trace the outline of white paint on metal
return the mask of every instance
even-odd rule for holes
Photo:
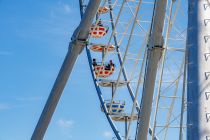
[[[154,15],[154,19],[151,31],[151,36],[148,44],[147,59],[147,63],[145,77],[143,91],[141,107],[139,125],[137,136],[137,140],[147,140],[151,112],[152,108],[152,104],[154,91],[156,76],[159,60],[160,60],[163,52],[163,36],[162,38],[164,24],[166,11],[167,0],[158,0],[156,3],[155,13]]]

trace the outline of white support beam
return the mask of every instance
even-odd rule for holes
[[[71,39],[73,39],[72,40],[69,45],[69,49],[62,66],[57,77],[47,101],[40,117],[33,134],[31,138],[31,140],[42,140],[49,124],[57,105],[64,89],[71,72],[78,56],[86,45],[86,41],[89,35],[89,31],[100,4],[101,0],[90,0],[86,10],[80,23],[78,27],[75,31]]]
[[[161,58],[163,51],[163,43],[164,43],[162,35],[163,33],[164,23],[166,12],[166,10],[167,0],[157,0],[155,4],[155,8],[152,26],[150,39],[148,44],[146,72],[145,74],[143,92],[141,105],[139,125],[137,136],[137,140],[147,140],[150,118],[152,107],[152,102],[154,93],[155,83],[158,66],[158,64]]]

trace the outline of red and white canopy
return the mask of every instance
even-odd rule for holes
[[[96,52],[108,51],[111,52],[109,51],[114,51],[115,47],[114,45],[110,45],[108,46],[101,44],[97,44],[93,45],[89,48],[93,51]]]
[[[111,10],[107,7],[99,7],[98,12],[100,14],[104,14],[110,11]]]
[[[113,66],[111,66],[110,70],[105,69],[105,66],[97,65],[95,66],[94,67],[95,75],[98,77],[104,78],[108,77],[114,73],[115,67]]]
[[[106,35],[106,34],[108,30],[108,28],[101,26],[96,25],[91,27],[90,35],[95,38],[100,38]]]

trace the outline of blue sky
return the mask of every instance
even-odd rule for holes
[[[47,0],[43,1],[35,0],[0,0],[0,69],[0,78],[0,140],[29,140],[32,134],[40,115],[57,75],[61,65],[67,52],[69,41],[74,30],[80,22],[79,5],[78,0]],[[45,136],[45,140],[79,140],[83,139],[94,140],[109,140],[114,136],[104,114],[100,111],[100,105],[91,76],[85,50],[79,57],[64,91]],[[143,7],[148,11],[143,10],[142,18],[149,21],[147,14],[149,14],[148,9],[154,7],[151,5]],[[121,98],[129,98],[124,93],[128,94],[126,89],[119,90]],[[179,22],[184,16],[178,16],[179,29],[185,29],[185,24]],[[131,49],[138,49],[140,43],[133,40]],[[129,17],[125,15],[122,19],[127,23]],[[146,29],[149,24],[142,24]],[[100,56],[97,54],[93,54],[94,57]],[[121,47],[127,44],[123,42]],[[182,7],[186,6],[183,1]],[[105,20],[110,18],[104,16]],[[183,47],[183,42],[179,45]],[[136,30],[137,33],[140,32],[140,30]],[[104,40],[109,39],[106,36]],[[111,54],[108,59],[112,58]],[[135,39],[139,39],[138,35]],[[173,45],[174,43],[168,42]]]
[[[78,24],[80,20],[78,0],[47,0],[43,1],[33,0],[0,0],[0,63],[1,67],[0,78],[0,126],[0,140],[28,140],[31,136],[53,84],[65,56],[71,36],[75,28]],[[45,140],[67,140],[71,139],[75,140],[88,139],[94,140],[98,139],[102,140],[111,139],[112,133],[103,113],[100,112],[98,97],[96,95],[93,83],[91,77],[85,52],[83,52],[80,56],[70,78],[71,78],[66,87],[52,120],[45,137]],[[78,88],[82,86],[84,88]]]

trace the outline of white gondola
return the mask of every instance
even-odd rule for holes
[[[102,79],[104,80],[100,79],[98,83],[99,83],[100,86],[105,87],[116,87],[117,85],[118,84],[118,87],[127,85],[129,83],[126,81],[119,81],[117,84],[117,81],[115,80],[108,80]]]
[[[127,114],[122,114],[120,115],[112,115],[112,118],[114,121],[125,122],[133,121],[138,119],[138,115],[136,114],[131,116]]]
[[[112,103],[109,101],[105,101],[105,105],[108,111],[109,111],[110,107],[111,104],[111,107],[112,105],[111,110],[109,113],[113,115],[115,114],[119,114],[124,112],[125,108],[125,102],[123,101],[113,101]],[[103,112],[103,109],[102,110]]]

